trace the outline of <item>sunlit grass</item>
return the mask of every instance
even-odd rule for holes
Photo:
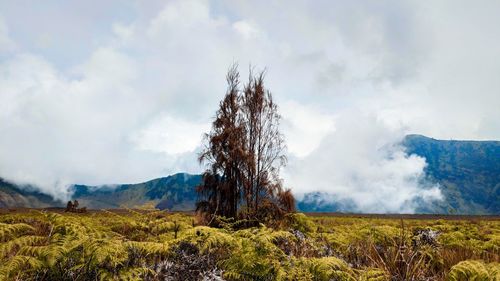
[[[293,214],[274,228],[263,226],[247,229],[232,229],[231,223],[221,229],[197,226],[195,217],[187,214],[175,214],[158,211],[128,211],[118,212],[105,211],[86,214],[65,213],[61,214],[33,211],[28,213],[8,214],[0,216],[0,280],[164,280],[168,275],[173,280],[195,280],[205,278],[229,280],[473,280],[499,280],[500,268],[500,220],[436,220],[339,217],[318,216],[310,217],[300,214]]]

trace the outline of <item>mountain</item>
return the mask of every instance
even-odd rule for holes
[[[193,210],[196,202],[197,196],[195,188],[201,181],[201,175],[192,175],[184,173],[179,173],[173,175],[148,181],[143,183],[99,186],[73,185],[70,189],[73,193],[72,200],[79,200],[80,206],[93,209],[127,208],[150,207],[180,211],[189,210]],[[25,186],[21,187],[6,181],[0,178],[0,208],[35,208],[58,207],[65,207],[66,202],[57,201],[50,196],[40,192],[30,186]]]
[[[442,201],[427,202],[417,201],[419,207],[416,209],[416,213],[467,214],[500,214],[500,141],[472,141],[438,140],[420,135],[407,135],[401,143],[405,148],[407,155],[415,154],[426,159],[427,165],[425,169],[426,181],[439,185],[444,198]],[[297,206],[300,210],[310,212],[352,212],[355,207],[354,203],[348,200],[338,200],[330,195],[318,192],[312,192],[304,195],[303,199],[298,202]]]
[[[180,173],[166,177],[155,179],[147,182],[135,184],[128,184],[100,187],[80,185],[74,185],[72,188],[74,193],[72,198],[78,200],[81,206],[85,206],[91,209],[116,208],[121,208],[125,207],[132,208],[143,206],[153,206],[162,209],[176,210],[180,211],[185,210],[193,210],[197,197],[195,188],[201,181],[201,175],[192,175],[184,173]]]
[[[352,200],[346,199],[341,199],[327,193],[314,191],[316,192],[310,192],[305,194],[301,200],[297,200],[297,209],[304,212],[355,212],[356,204]]]
[[[426,175],[431,182],[439,183],[445,200],[430,210],[428,206],[416,211],[469,214],[500,214],[500,141],[472,141],[438,140],[419,135],[407,135],[402,144],[406,147],[407,154],[415,154],[425,158],[427,163],[425,170]]]
[[[0,177],[0,208],[19,208],[17,207],[32,208],[59,207],[63,205],[63,203],[59,201],[55,200],[50,196],[42,193],[38,191],[34,188],[30,186],[26,186],[20,187],[4,180]]]
[[[415,154],[425,158],[428,164],[425,169],[426,181],[439,184],[445,200],[437,202],[418,202],[419,207],[416,211],[420,213],[492,214],[500,214],[500,141],[472,141],[438,140],[419,135],[409,135],[401,142],[408,154]],[[73,185],[73,199],[79,200],[81,206],[93,209],[150,206],[154,206],[161,209],[180,210],[193,210],[197,196],[194,188],[201,182],[201,175],[193,175],[180,173],[171,176],[155,179],[144,183],[100,186]],[[61,206],[61,202],[54,201],[50,196],[41,193],[30,187],[19,187],[4,181],[0,179],[0,207],[38,207]],[[297,204],[299,210],[307,212],[332,212],[336,211],[349,212],[355,210],[355,204],[348,200],[339,200],[327,194],[316,192],[307,193]]]

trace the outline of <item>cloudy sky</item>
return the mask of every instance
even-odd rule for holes
[[[181,171],[196,173],[202,170],[195,160],[203,132],[208,129],[219,101],[225,93],[225,72],[232,63],[238,62],[244,78],[250,64],[259,69],[267,68],[267,84],[278,102],[283,119],[282,126],[288,145],[289,166],[282,173],[286,184],[298,195],[314,190],[327,192],[339,198],[353,200],[361,211],[413,211],[405,202],[418,197],[435,199],[440,197],[437,187],[419,185],[426,159],[407,155],[397,144],[405,134],[416,133],[442,139],[500,139],[500,1],[195,1],[187,0],[157,1],[0,1],[0,176],[13,182],[35,184],[45,191],[60,198],[67,196],[67,186],[72,183],[94,184],[139,182]]]

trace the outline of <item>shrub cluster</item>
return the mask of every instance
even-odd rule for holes
[[[222,229],[196,225],[193,216],[156,211],[140,212],[130,210],[126,213],[100,212],[87,214],[67,213],[62,214],[38,212],[4,215],[0,217],[0,280],[500,280],[500,221],[462,221],[410,220],[404,221],[381,219],[328,217],[309,217],[302,214],[290,214],[278,225],[268,226],[262,225],[242,229],[238,222],[220,218]]]

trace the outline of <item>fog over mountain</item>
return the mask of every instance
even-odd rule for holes
[[[438,140],[419,135],[408,135],[397,146],[383,150],[391,153],[392,160],[380,163],[383,167],[370,169],[377,171],[381,174],[378,178],[370,175],[375,182],[363,183],[366,187],[378,185],[378,194],[371,193],[366,189],[359,189],[346,190],[350,184],[342,185],[344,172],[335,174],[332,169],[327,173],[318,172],[320,179],[315,179],[306,191],[295,190],[298,196],[296,204],[299,211],[310,212],[405,213],[464,214],[500,214],[500,153],[500,141],[456,141]],[[70,189],[72,199],[78,200],[81,205],[92,209],[152,207],[177,211],[193,211],[198,197],[196,187],[202,183],[202,176],[183,173],[179,173],[169,176],[133,184],[111,184],[100,186],[72,185]],[[34,186],[18,186],[0,179],[0,208],[23,207],[39,208],[44,207],[63,207],[65,202],[54,200],[49,196],[40,192]],[[426,163],[423,173],[418,165],[413,171],[418,172],[407,179],[401,177],[400,171],[387,163],[403,163],[410,168],[415,161],[422,163],[424,158]],[[367,173],[368,161],[364,160],[359,171],[351,170],[352,175]],[[326,186],[312,185],[318,182],[323,182]],[[367,153],[375,156],[381,152]]]
[[[208,130],[218,103],[225,93],[225,72],[232,63],[238,62],[245,78],[249,64],[267,71],[266,81],[280,107],[282,126],[288,145],[289,164],[282,174],[286,183],[299,197],[312,190],[328,191],[366,211],[413,211],[417,206],[407,203],[439,200],[443,196],[435,182],[427,180],[427,158],[407,154],[399,144],[407,133],[417,133],[441,139],[500,140],[500,56],[499,1],[441,1],[437,2],[411,1],[313,1],[252,2],[187,0],[157,1],[62,1],[22,3],[0,0],[0,177],[20,185],[31,184],[59,199],[68,199],[71,194],[70,185],[76,183],[91,185],[142,182],[181,171],[197,174],[204,170],[196,161],[203,133]]]
[[[440,200],[442,196],[438,184],[426,181],[424,169],[427,165],[425,157],[414,154],[406,154],[405,147],[400,144],[403,137],[399,135],[399,131],[391,131],[372,116],[365,116],[361,113],[356,113],[356,117],[343,115],[337,119],[335,132],[325,136],[318,148],[304,158],[293,161],[286,171],[288,182],[293,182],[296,194],[300,195],[312,191],[325,193],[321,200],[334,202],[343,201],[349,201],[351,206],[348,210],[355,210],[365,212],[392,212],[413,213],[418,206],[413,201],[418,198],[425,201]]]

